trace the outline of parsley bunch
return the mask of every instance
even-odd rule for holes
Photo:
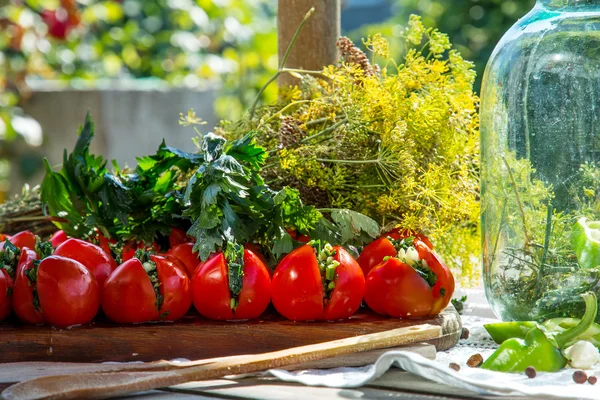
[[[88,238],[97,230],[107,237],[123,241],[131,239],[150,243],[168,234],[173,226],[188,229],[188,234],[196,238],[195,249],[202,260],[206,260],[211,253],[249,243],[259,244],[270,263],[276,262],[281,255],[289,252],[300,243],[293,240],[290,232],[307,235],[314,239],[335,244],[361,245],[379,235],[379,225],[370,218],[351,210],[329,209],[319,210],[312,206],[303,204],[298,191],[287,186],[275,191],[267,186],[260,174],[269,153],[255,142],[256,133],[252,132],[232,142],[213,133],[200,135],[196,142],[199,153],[188,153],[162,144],[155,155],[138,158],[138,166],[132,171],[122,170],[113,162],[114,172],[109,171],[106,159],[88,153],[94,134],[93,124],[88,113],[72,154],[65,153],[62,169],[55,173],[46,162],[46,174],[41,189],[41,198],[49,214],[55,218],[57,226],[71,236]],[[321,211],[331,213],[331,220],[325,218]]]
[[[67,155],[66,149],[61,172],[54,172],[46,160],[46,174],[41,186],[41,199],[46,208],[47,213],[58,218],[56,225],[70,236],[87,238],[94,234],[95,228],[108,238],[127,240],[134,239],[150,243],[158,239],[162,235],[168,235],[174,226],[185,228],[189,226],[189,222],[182,218],[183,210],[181,199],[187,177],[203,160],[202,154],[191,154],[166,146],[163,142],[155,155],[139,158],[137,167],[133,170],[121,170],[117,164],[113,162],[114,172],[109,171],[106,160],[101,157],[90,154],[89,147],[94,136],[94,126],[88,113],[72,153]]]

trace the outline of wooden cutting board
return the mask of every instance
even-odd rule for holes
[[[258,320],[239,322],[218,322],[206,320],[193,311],[176,323],[154,323],[135,325],[120,325],[111,323],[100,318],[93,324],[65,329],[58,329],[45,326],[27,326],[12,320],[0,324],[0,362],[44,361],[63,362],[93,362],[116,361],[122,362],[167,360],[176,358],[201,359],[247,354],[256,354],[351,337],[421,324],[442,326],[442,336],[430,342],[440,351],[453,347],[459,340],[462,328],[460,318],[454,307],[450,306],[436,317],[416,320],[404,320],[379,316],[366,309],[361,310],[349,320],[333,322],[317,322],[297,323],[286,320],[270,311]]]

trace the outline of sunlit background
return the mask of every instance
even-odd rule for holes
[[[154,149],[163,136],[176,145],[191,143],[188,137],[177,137],[177,113],[193,107],[208,123],[208,129],[221,119],[234,120],[241,117],[260,88],[277,69],[276,0],[0,0],[0,201],[9,193],[17,193],[24,182],[37,183],[42,171],[42,157],[52,155],[51,162],[60,162],[63,147],[71,145],[86,108],[91,108],[102,125],[98,135],[105,135],[104,147],[97,149],[120,162],[131,161],[136,152],[143,153],[146,145]],[[391,52],[399,54],[399,42],[393,40],[401,34],[410,13],[420,13],[426,26],[435,26],[447,34],[464,57],[475,62],[478,74],[477,89],[488,57],[503,33],[533,6],[534,0],[344,0],[341,32],[358,42],[370,33],[381,32],[391,40]],[[264,102],[274,101],[278,89],[273,84],[264,93]]]

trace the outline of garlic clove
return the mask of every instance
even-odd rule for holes
[[[572,368],[583,369],[591,369],[593,365],[600,361],[600,353],[594,345],[588,341],[580,340],[565,350],[565,354],[570,360],[569,364]]]

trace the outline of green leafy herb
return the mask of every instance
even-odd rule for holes
[[[36,246],[35,250],[39,260],[41,260],[53,254],[54,249],[51,242],[49,241],[43,241],[39,240],[39,236],[37,239]]]
[[[467,298],[467,296],[463,296],[460,298],[455,298],[451,299],[451,302],[453,306],[454,306],[458,313],[462,315],[462,313],[464,309],[464,303],[466,302]]]
[[[11,278],[14,278],[15,272],[19,257],[22,251],[7,239],[4,242],[2,250],[0,252],[0,268],[6,271]]]
[[[160,293],[160,289],[161,283],[159,279],[157,270],[156,263],[150,259],[150,253],[141,250],[137,250],[135,255],[141,262],[144,269],[147,274],[149,279],[152,284],[156,297],[155,305],[160,312],[164,299],[163,295]]]
[[[127,240],[132,238],[149,243],[170,232],[173,226],[188,228],[189,224],[182,216],[183,211],[182,200],[187,179],[192,170],[203,161],[203,155],[187,153],[167,146],[163,142],[155,155],[139,158],[137,167],[133,171],[122,170],[113,162],[114,172],[109,171],[106,160],[99,156],[89,154],[89,147],[94,136],[94,126],[88,113],[84,125],[80,129],[78,140],[72,153],[65,152],[63,165],[60,172],[54,172],[46,162],[46,175],[41,186],[41,197],[50,215],[61,218],[55,223],[69,235],[82,238],[93,236],[92,228],[97,228],[105,237]]]
[[[243,274],[244,262],[244,247],[236,243],[228,242],[224,253],[228,268],[228,282],[231,295],[231,309],[234,311],[238,304],[238,297],[242,289],[244,272]]]
[[[323,287],[324,298],[328,299],[335,286],[335,280],[337,267],[341,264],[333,258],[336,254],[336,250],[328,243],[323,244],[320,240],[313,240],[308,243],[315,249]]]
[[[426,280],[430,287],[433,287],[436,283],[438,278],[436,274],[422,261],[424,260],[419,260],[413,262],[411,266]]]
[[[26,270],[25,273],[29,281],[29,285],[33,287],[32,292],[34,311],[40,311],[41,309],[39,297],[37,290],[37,275],[39,267],[41,260],[33,260],[32,263],[32,267]]]

